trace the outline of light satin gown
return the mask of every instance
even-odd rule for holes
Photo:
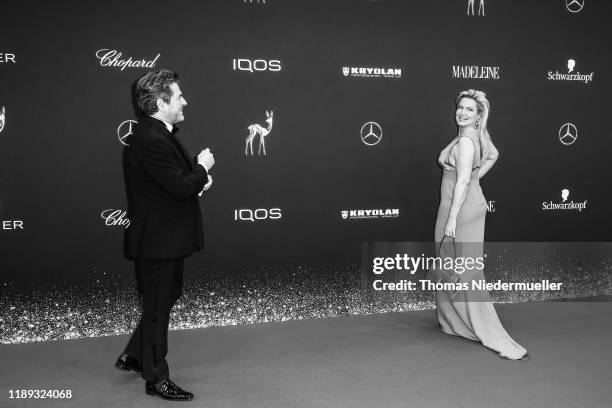
[[[510,337],[500,322],[488,292],[484,291],[460,291],[452,292],[444,291],[437,291],[437,317],[442,329],[445,333],[481,342],[485,346],[497,352],[500,356],[512,359],[521,359],[527,351]],[[482,257],[486,210],[486,202],[479,183],[478,171],[482,163],[480,143],[477,135],[471,134],[467,136],[474,144],[475,152],[470,182],[465,200],[458,214],[455,235],[454,256],[459,257]],[[435,230],[436,247],[439,248],[444,236],[444,231],[452,201],[457,175],[456,169],[449,160],[459,139],[457,138],[440,153],[439,163],[443,170],[443,176],[441,186],[441,199],[437,215]],[[475,269],[459,275],[459,282],[467,282],[484,279],[483,269]],[[449,241],[448,236],[443,242]]]

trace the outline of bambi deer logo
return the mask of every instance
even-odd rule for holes
[[[257,136],[259,136],[259,144],[258,155],[261,155],[262,149],[264,155],[266,155],[265,142],[265,137],[269,135],[273,125],[273,111],[266,111],[266,121],[269,127],[265,128],[258,124],[253,124],[248,126],[249,134],[246,139],[245,148],[245,155],[249,155],[249,150],[251,155],[253,155],[253,139]]]
[[[479,16],[485,16],[485,0],[479,0],[478,13]],[[474,10],[474,4],[475,0],[468,0],[468,2],[467,15],[471,15],[473,16],[475,15]]]
[[[5,109],[5,108],[3,105],[2,108],[0,111],[0,132],[2,132],[4,128],[6,120]]]

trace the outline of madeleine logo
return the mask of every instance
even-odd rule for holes
[[[132,57],[124,58],[120,51],[108,49],[100,49],[95,54],[99,61],[101,67],[111,67],[118,68],[122,71],[126,68],[153,68],[155,65],[161,54],[159,53],[152,59],[149,60],[145,59],[132,59]]]
[[[496,80],[500,79],[500,66],[466,66],[453,65],[452,68],[452,78],[465,79],[492,79]]]

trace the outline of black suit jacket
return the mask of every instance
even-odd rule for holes
[[[166,259],[184,257],[204,248],[204,242],[202,218],[197,195],[203,188],[208,176],[203,166],[194,164],[182,143],[173,135],[178,130],[175,126],[171,134],[163,122],[149,116],[143,116],[135,127],[133,134],[128,136],[123,154],[123,166],[128,205],[129,226],[126,230],[124,244],[125,255],[129,259],[143,258]]]

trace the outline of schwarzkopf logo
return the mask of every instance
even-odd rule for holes
[[[559,130],[559,138],[560,142],[564,145],[569,145],[573,144],[576,140],[578,136],[578,132],[576,126],[571,123],[564,123]]]
[[[566,211],[576,211],[580,212],[586,208],[588,200],[586,200],[583,202],[579,202],[575,203],[574,201],[567,202],[569,197],[570,193],[568,189],[562,189],[561,194],[562,201],[559,203],[555,203],[551,201],[542,203],[542,210],[545,211],[557,210]]]
[[[154,59],[150,60],[141,59],[133,60],[130,56],[126,59],[122,59],[122,53],[115,50],[105,49],[101,49],[96,52],[96,56],[100,61],[100,65],[104,67],[117,67],[122,71],[126,68],[153,68],[160,56],[159,52]]]
[[[592,82],[594,75],[593,71],[589,74],[580,74],[580,72],[573,72],[577,62],[573,59],[568,59],[567,64],[567,73],[559,73],[558,69],[554,73],[551,71],[548,72],[548,80],[561,81],[577,81],[587,83]]]
[[[500,66],[452,66],[452,78],[469,79],[500,79]]]
[[[254,4],[266,4],[266,0],[243,0],[243,3]]]
[[[577,13],[581,11],[583,9],[584,5],[584,0],[566,0],[566,7],[569,12],[573,13]]]
[[[395,218],[399,217],[400,213],[399,209],[361,209],[357,210],[342,210],[341,215],[342,219],[370,219],[391,218]]]
[[[402,74],[402,70],[398,68],[386,68],[364,67],[342,67],[342,72],[344,76],[358,77],[381,78],[401,78]]]
[[[3,105],[0,111],[0,132],[2,132],[5,126],[6,120],[6,111],[4,106]]]

